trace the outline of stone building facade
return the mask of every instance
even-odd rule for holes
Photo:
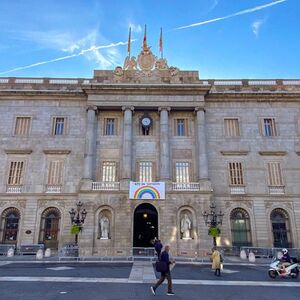
[[[92,79],[29,78],[0,78],[0,243],[29,244],[45,243],[46,247],[59,250],[64,244],[75,242],[71,230],[70,211],[80,200],[87,212],[83,230],[78,236],[81,255],[131,255],[135,248],[151,246],[151,240],[156,237],[171,245],[175,255],[196,255],[213,244],[203,214],[213,202],[224,215],[218,244],[226,246],[300,247],[300,80],[200,80],[196,71],[183,71],[168,66],[166,61],[155,57],[148,48],[144,48],[137,61],[111,71],[95,71]],[[129,199],[129,182],[159,182],[165,185],[166,199]]]

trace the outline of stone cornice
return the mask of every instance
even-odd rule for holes
[[[83,90],[88,94],[115,94],[113,95],[121,94],[140,95],[144,94],[165,95],[201,95],[206,95],[209,91],[210,87],[197,84],[142,84],[136,83],[134,84],[93,84],[83,87]]]
[[[285,151],[259,151],[258,153],[262,156],[284,156],[288,153]]]
[[[248,154],[250,152],[247,150],[231,150],[225,151],[227,150],[221,150],[220,153],[225,156],[243,156]]]
[[[71,150],[63,149],[44,149],[43,152],[48,155],[66,155],[71,153]]]
[[[22,155],[26,154],[24,155],[28,155],[32,153],[33,151],[30,149],[6,149],[4,150],[6,154]]]

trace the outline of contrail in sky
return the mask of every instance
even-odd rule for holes
[[[9,73],[16,71],[27,69],[38,66],[50,63],[64,60],[79,56],[84,55],[89,52],[94,51],[100,49],[105,49],[129,44],[128,43],[127,41],[125,42],[112,43],[107,45],[93,46],[87,49],[84,49],[77,53],[70,55],[57,58],[50,60],[38,62],[30,65],[19,67],[9,70],[2,72],[0,72],[0,76],[1,75]],[[136,40],[131,40],[131,42],[135,41]]]
[[[255,8],[250,8],[245,10],[225,16],[216,18],[214,19],[203,21],[201,22],[188,25],[175,28],[170,31],[177,30],[179,30],[188,28],[200,26],[208,24],[231,18],[237,16],[246,14],[254,12],[273,6],[287,1],[288,0],[278,0],[264,5],[253,7]]]

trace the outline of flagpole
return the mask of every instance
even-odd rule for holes
[[[163,59],[163,48],[162,33],[162,26],[161,28],[160,34],[159,45],[159,49],[161,53],[161,59]]]
[[[128,44],[128,49],[129,59],[131,56],[131,26],[129,29]]]

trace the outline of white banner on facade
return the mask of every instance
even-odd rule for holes
[[[149,183],[139,182],[130,182],[129,197],[131,199],[136,199],[140,200],[145,199],[152,200],[165,199],[165,183],[163,182],[153,182]]]

